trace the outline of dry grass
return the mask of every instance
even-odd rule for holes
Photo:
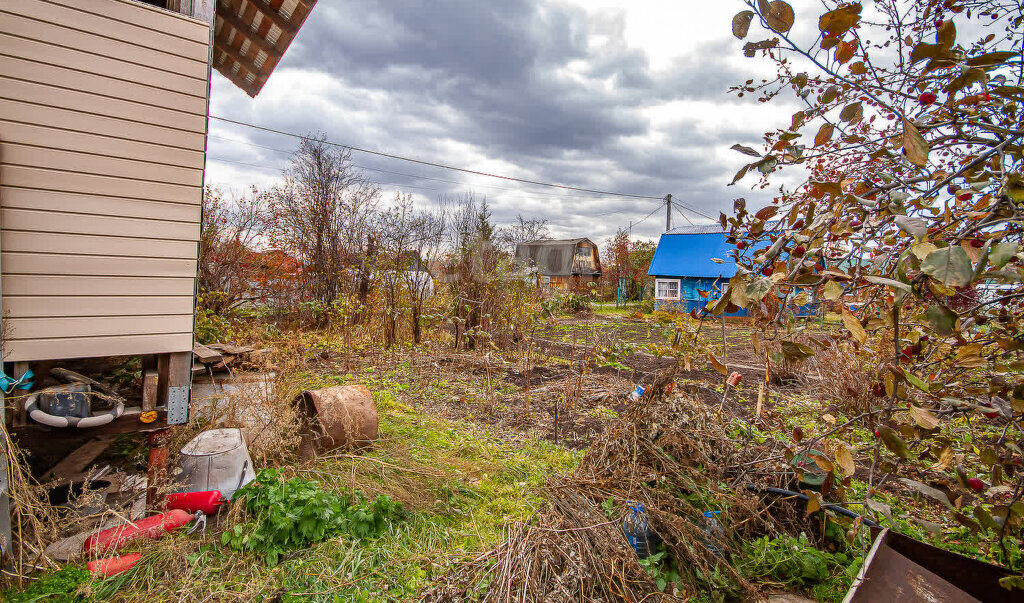
[[[739,539],[776,530],[767,516],[759,513],[756,499],[728,488],[725,467],[747,460],[747,451],[731,442],[717,409],[683,396],[646,401],[621,418],[590,447],[575,474],[550,481],[546,490],[547,508],[530,522],[515,522],[508,527],[506,541],[496,549],[466,565],[424,596],[427,601],[471,600],[478,595],[484,601],[615,601],[672,600],[711,590],[729,591],[736,595],[753,593],[753,588],[727,561],[711,552],[703,518],[704,510],[718,510],[728,536],[713,545],[724,551],[734,550]],[[675,594],[661,593],[623,536],[621,522],[628,505],[644,504],[652,529],[660,536],[682,583]],[[609,503],[615,511],[610,517],[606,512]]]
[[[7,466],[8,490],[10,501],[10,517],[13,542],[7,544],[14,553],[10,556],[11,567],[3,569],[3,577],[0,581],[0,588],[11,583],[24,585],[24,577],[35,570],[57,566],[45,554],[46,545],[56,539],[58,522],[55,509],[50,505],[45,487],[32,477],[27,470],[28,465],[23,453],[16,443],[11,439],[5,425],[0,422],[0,448],[5,452],[2,457]]]
[[[876,368],[867,355],[856,351],[852,347],[841,342],[831,342],[805,362],[805,373],[821,377],[813,382],[816,396],[820,399],[829,401],[854,412],[863,412],[869,409],[872,397],[871,387],[877,381]]]

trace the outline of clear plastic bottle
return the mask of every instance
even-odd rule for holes
[[[725,540],[725,532],[723,527],[718,521],[716,516],[722,512],[708,510],[703,512],[703,525],[704,536],[701,541],[711,553],[718,557],[724,557],[724,552],[723,547]]]
[[[652,532],[649,527],[647,517],[642,504],[635,505],[629,504],[630,511],[623,520],[623,530],[627,540],[640,558],[646,558],[654,552],[658,539],[657,535]]]

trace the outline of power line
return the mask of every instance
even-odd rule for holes
[[[269,170],[269,167],[255,164],[248,163],[225,159],[209,158],[209,161],[232,164],[254,168],[262,170]],[[444,192],[444,189],[416,186],[412,185],[383,182],[377,182],[376,184],[387,186],[392,186],[400,188],[406,188],[426,190],[429,191]]]
[[[355,151],[409,162],[482,176],[540,186],[598,194],[623,197],[659,200],[663,200],[663,197],[598,190],[519,178],[463,168],[396,155],[328,141],[324,141],[326,144]],[[216,120],[302,140],[309,140],[310,137],[214,115],[208,116]]]
[[[459,185],[463,185],[466,183],[452,180],[394,171],[362,165],[352,164],[352,166],[361,169],[383,173]],[[225,141],[263,149],[286,155],[293,155],[295,151],[290,151],[243,140],[210,134],[210,137]],[[552,199],[550,196],[538,197],[539,193],[532,193],[512,188],[481,184],[475,184],[474,188],[479,187],[514,193],[518,195],[534,198]],[[570,195],[562,194],[556,199],[594,199],[594,196]],[[594,215],[596,217],[631,211],[630,209],[621,209]]]
[[[643,218],[637,222],[631,224],[630,230],[635,227],[638,226],[651,217],[653,214],[661,209],[660,205],[653,210]]]
[[[673,203],[674,207],[676,210],[683,218],[685,220],[692,226],[694,225],[692,221],[689,219],[678,205],[678,203],[674,202]]]

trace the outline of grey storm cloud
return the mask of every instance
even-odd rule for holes
[[[304,91],[287,110],[264,111],[231,103],[220,110],[226,116],[300,133],[325,131],[332,140],[456,165],[467,156],[452,155],[452,145],[516,167],[515,175],[545,181],[658,196],[669,193],[712,216],[744,192],[725,188],[736,166],[716,164],[713,151],[758,135],[740,126],[708,127],[700,115],[683,115],[655,129],[647,108],[674,101],[708,101],[725,107],[739,102],[725,91],[750,76],[732,67],[725,57],[738,51],[728,39],[703,45],[655,71],[644,51],[624,42],[622,15],[596,17],[575,6],[538,0],[399,2],[360,0],[321,0],[271,80],[288,70],[326,74],[332,84],[320,99]],[[506,192],[499,195],[482,186],[474,191],[492,199],[495,218],[512,221],[517,213],[547,217],[557,234],[588,234],[601,238],[656,208],[657,202],[575,194],[557,202],[544,203],[545,189],[525,188],[522,197]],[[373,172],[369,176],[396,186],[421,187],[427,197],[464,191],[467,187],[438,180],[464,181],[460,174],[356,154],[355,163],[393,173]],[[262,161],[285,161],[285,154],[258,148],[240,150],[215,139],[210,148],[230,161],[245,162],[244,154]],[[256,144],[281,149],[294,148],[294,143],[268,133],[233,130]],[[654,236],[660,231],[653,217],[642,232]],[[224,81],[213,92],[230,94]],[[400,174],[429,174],[433,181]],[[574,201],[587,204],[585,212],[571,206]],[[494,190],[510,185],[495,180]]]

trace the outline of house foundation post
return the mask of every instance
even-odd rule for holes
[[[152,510],[163,510],[165,493],[160,491],[167,487],[168,463],[168,443],[170,439],[170,429],[164,429],[148,434],[149,452],[147,467],[147,477],[146,508]]]
[[[189,416],[189,409],[192,357],[192,351],[159,355],[157,363],[158,385],[157,404],[166,408],[166,422],[171,425],[187,423]]]

